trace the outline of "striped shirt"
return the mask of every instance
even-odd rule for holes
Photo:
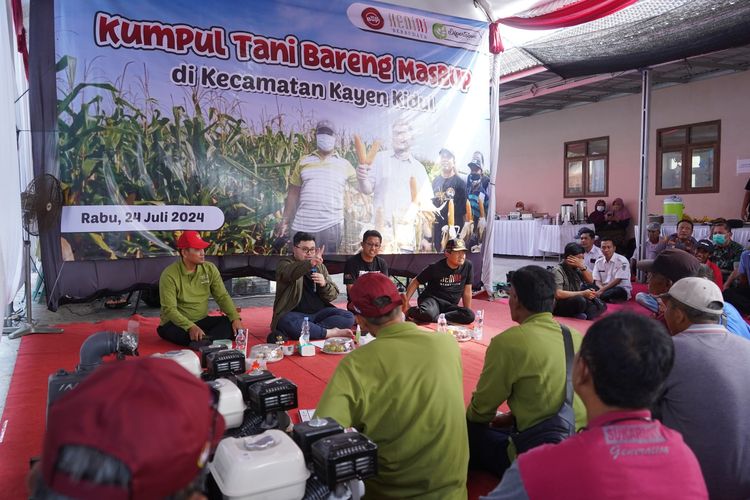
[[[354,185],[356,181],[356,172],[349,162],[334,152],[322,160],[316,152],[300,159],[290,176],[289,183],[294,186],[300,187],[300,198],[296,213],[291,227],[293,231],[303,231],[316,232],[321,231],[343,222],[344,218],[344,194],[347,183]]]

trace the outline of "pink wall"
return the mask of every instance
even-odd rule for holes
[[[633,95],[502,123],[500,129],[500,160],[496,185],[497,213],[506,213],[513,209],[517,200],[523,200],[528,208],[553,214],[558,212],[561,203],[572,203],[572,199],[563,198],[563,148],[565,142],[609,135],[610,141],[609,201],[621,196],[632,213],[637,216],[639,172],[640,95]],[[664,196],[655,196],[655,131],[660,128],[712,120],[721,120],[720,192],[713,194],[683,195],[686,213],[696,216],[738,218],[747,175],[736,175],[736,159],[750,157],[750,71],[656,90],[651,99],[651,130],[649,134],[649,169],[648,212],[661,213]],[[589,199],[589,210],[593,209],[595,199]]]

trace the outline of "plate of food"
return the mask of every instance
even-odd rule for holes
[[[279,361],[283,358],[283,354],[281,345],[275,344],[260,344],[252,347],[249,354],[248,359],[264,359],[268,362],[275,362]]]
[[[339,355],[346,354],[354,350],[354,342],[352,339],[343,337],[334,337],[325,340],[322,350],[322,353]]]
[[[453,335],[456,340],[460,342],[464,342],[468,341],[472,339],[471,331],[465,327],[456,325],[448,325],[447,331]]]

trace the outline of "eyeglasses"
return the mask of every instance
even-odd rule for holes
[[[363,246],[374,248],[378,248],[382,246],[381,245],[380,243],[363,243]]]
[[[315,253],[316,249],[316,247],[302,247],[298,245],[294,246],[297,248],[305,254],[307,255],[311,255]]]

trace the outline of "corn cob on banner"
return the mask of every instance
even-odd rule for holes
[[[209,255],[277,255],[289,252],[288,242],[296,231],[310,232],[334,254],[354,254],[365,230],[377,228],[384,234],[384,253],[431,253],[443,235],[431,233],[441,219],[439,202],[432,190],[432,180],[441,175],[438,153],[443,147],[455,154],[456,174],[466,180],[472,155],[477,151],[489,158],[489,65],[487,24],[383,3],[330,0],[254,2],[181,0],[172,2],[96,0],[76,2],[54,1],[54,56],[57,105],[56,164],[46,169],[60,178],[65,196],[60,232],[64,260],[124,259],[175,255],[174,242],[182,230],[195,229],[213,244],[206,250]],[[478,216],[469,214],[462,234],[477,240]]]

